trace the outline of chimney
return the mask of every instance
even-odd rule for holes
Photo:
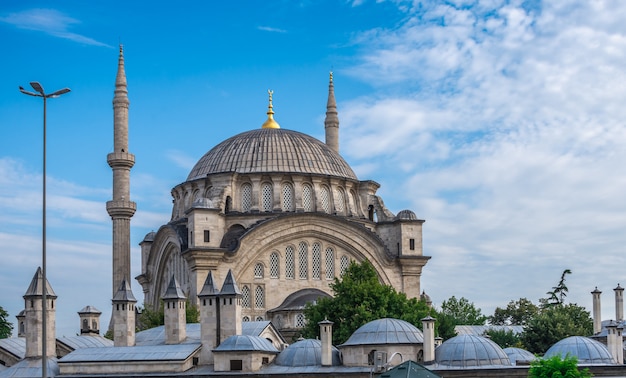
[[[173,274],[170,281],[170,282],[163,297],[162,297],[164,304],[164,318],[166,339],[165,344],[178,344],[186,339],[186,298],[182,292],[178,283]]]
[[[615,301],[616,321],[619,323],[623,321],[623,294],[624,288],[620,287],[619,282],[617,286],[614,290],[615,292]]]
[[[212,351],[219,345],[219,341],[220,335],[218,323],[219,297],[219,290],[215,284],[211,270],[209,272],[202,289],[198,296],[200,304],[200,321],[202,349],[200,355],[200,364],[213,364],[214,360]]]
[[[607,348],[610,353],[615,361],[618,362],[618,354],[617,352],[618,348],[621,349],[621,343],[618,347],[617,342],[617,327],[618,323],[617,323],[612,320],[606,325],[607,335]]]
[[[333,322],[326,319],[318,323],[320,327],[321,351],[321,366],[332,366],[332,330]]]
[[[435,359],[435,339],[434,335],[435,333],[434,328],[436,319],[431,317],[432,316],[428,316],[422,319],[424,340],[423,343],[423,362],[425,365],[432,364]]]
[[[601,321],[602,323],[601,316],[601,291],[596,287],[594,291],[591,292],[593,299],[593,334],[599,334],[602,328]]]

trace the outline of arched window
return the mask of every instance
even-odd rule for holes
[[[283,186],[282,195],[282,210],[286,212],[291,212],[295,211],[295,207],[294,194],[293,186],[289,183],[285,183]]]
[[[262,264],[261,263],[257,263],[254,268],[254,277],[257,278],[263,278],[264,276],[264,268]]]
[[[242,295],[242,307],[245,308],[250,308],[250,290],[248,286],[243,286],[242,291],[241,289]]]
[[[343,255],[340,260],[340,276],[343,276],[349,265],[349,259],[347,256]]]
[[[285,252],[285,265],[286,263],[285,271],[285,275],[287,279],[294,279],[295,277],[295,262],[294,251],[293,247],[289,246],[287,246]]]
[[[84,330],[88,330],[88,321],[87,319],[83,319],[82,325],[82,329]]]
[[[92,323],[92,329],[94,330],[98,330],[98,328],[99,328],[96,320],[93,320]]]
[[[277,252],[272,252],[270,256],[270,277],[273,278],[279,278],[279,271],[280,273],[279,266],[279,256]]]
[[[345,208],[345,198],[343,190],[340,188],[336,188],[335,191],[335,200],[336,212],[339,214],[344,214]]]
[[[331,213],[330,192],[327,186],[322,186],[321,189],[320,197],[321,203],[322,208],[325,213],[329,214]]]
[[[303,313],[297,313],[295,319],[295,327],[298,328],[304,328],[304,327],[306,324],[306,319]]]
[[[306,212],[311,212],[314,210],[313,203],[314,205],[313,196],[313,190],[310,184],[304,184],[302,188],[302,200],[303,210]]]
[[[265,319],[261,316],[258,316],[254,319],[257,321],[262,321]]]
[[[225,207],[224,212],[226,213],[230,213],[232,209],[232,200],[230,196],[227,196],[225,204]]]
[[[326,279],[333,279],[334,277],[334,268],[335,264],[334,251],[332,248],[328,247],[325,252],[326,274]]]
[[[273,207],[272,189],[272,185],[269,183],[263,183],[261,190],[262,196],[262,210],[267,212],[272,211]]]
[[[321,245],[318,243],[314,243],[312,247],[312,278],[317,280],[321,279]]]
[[[249,322],[250,320],[251,319],[247,316],[244,316],[242,319],[243,322]]]
[[[262,287],[261,286],[257,286],[255,290],[255,307],[258,308],[263,308],[264,306],[264,291]]]
[[[298,248],[299,256],[298,254],[299,264],[299,279],[308,279],[308,245],[304,242],[300,242]]]
[[[248,212],[251,210],[252,202],[252,188],[251,184],[247,183],[244,183],[241,187],[241,211],[244,212]]]

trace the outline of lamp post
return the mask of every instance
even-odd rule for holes
[[[38,93],[27,91],[23,87],[19,87],[20,92],[30,96],[39,97],[43,98],[43,163],[42,218],[42,307],[42,377],[47,378],[47,299],[46,286],[47,282],[46,273],[46,100],[49,98],[55,98],[71,91],[69,88],[63,88],[52,93],[46,94],[39,82],[30,82],[31,87]]]

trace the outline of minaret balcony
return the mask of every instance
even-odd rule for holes
[[[113,168],[121,167],[131,169],[135,163],[135,158],[134,154],[123,152],[115,152],[107,154],[107,161],[110,167]]]
[[[120,200],[115,200],[111,201],[107,201],[106,206],[107,211],[110,216],[114,218],[129,218],[133,216],[136,211],[136,203],[132,201]]]

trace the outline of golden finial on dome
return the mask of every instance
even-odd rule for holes
[[[280,125],[275,121],[273,117],[274,113],[273,109],[272,100],[273,91],[272,90],[268,90],[269,98],[269,102],[267,114],[268,115],[268,119],[263,123],[262,128],[267,129],[279,129]]]

